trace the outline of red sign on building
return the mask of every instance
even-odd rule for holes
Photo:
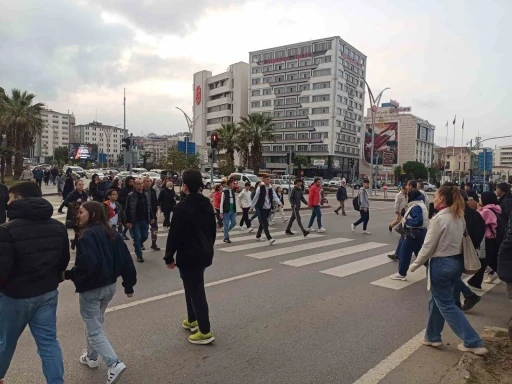
[[[201,102],[201,87],[199,86],[197,86],[195,92],[195,101],[198,106]]]

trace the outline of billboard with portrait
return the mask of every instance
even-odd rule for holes
[[[69,143],[69,154],[68,158],[71,160],[81,160],[96,161],[98,156],[98,148],[97,144],[73,143]]]
[[[398,122],[388,122],[386,123],[376,123],[375,127],[374,146],[374,160],[373,164],[383,165],[384,156],[386,156],[386,167],[391,163],[390,157],[392,156],[392,165],[398,165]],[[366,124],[365,130],[364,147],[364,157],[367,164],[370,164],[371,155],[372,133],[372,128],[370,124]]]

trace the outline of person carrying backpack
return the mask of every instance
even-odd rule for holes
[[[488,278],[484,281],[487,283],[491,283],[498,278],[495,272],[497,271],[497,259],[500,245],[503,238],[505,228],[503,226],[498,218],[501,213],[501,208],[498,204],[496,193],[488,191],[481,194],[481,203],[478,209],[486,224],[485,239],[485,259],[481,259],[481,269],[472,277],[468,280],[468,284],[474,288],[481,289],[481,286],[485,271],[488,265],[492,269],[492,273],[489,273]]]

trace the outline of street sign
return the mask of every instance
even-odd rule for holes
[[[189,155],[194,155],[196,152],[196,145],[194,142],[188,141],[191,140],[187,137],[186,136],[184,141],[178,141],[178,150],[179,152],[183,152]]]
[[[484,150],[484,151],[479,153],[478,158],[478,167],[479,171],[492,171],[492,163],[493,161],[492,156],[492,152],[488,152]]]
[[[383,167],[393,167],[394,159],[394,152],[392,151],[383,151],[383,159],[382,163]]]

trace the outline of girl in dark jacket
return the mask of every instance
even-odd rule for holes
[[[89,193],[93,200],[101,203],[102,202],[104,201],[104,194],[101,185],[100,186],[101,181],[98,175],[93,173],[92,180],[89,185]]]
[[[118,193],[119,194],[121,188],[120,187],[119,182],[120,184],[120,179],[118,178],[114,178],[111,185],[110,184],[110,189],[116,190]]]
[[[58,213],[64,214],[63,213],[62,209],[65,205],[65,201],[68,194],[72,192],[74,188],[74,185],[75,181],[70,167],[66,171],[65,175],[65,179],[64,186],[62,192],[62,196],[63,200],[60,207],[59,206]]]
[[[158,199],[158,204],[164,216],[164,220],[163,225],[165,227],[170,227],[170,216],[172,211],[173,211],[176,204],[176,194],[172,182],[167,182],[166,187],[161,190]]]
[[[129,251],[120,235],[113,230],[109,224],[105,209],[99,202],[88,201],[80,207],[79,219],[81,230],[74,267],[66,271],[62,277],[67,280],[72,280],[79,296],[80,313],[85,324],[86,332],[86,347],[79,360],[83,364],[95,369],[99,364],[100,355],[108,368],[107,383],[116,383],[126,369],[126,365],[120,361],[107,338],[104,331],[104,325],[105,312],[116,291],[116,282],[118,277],[122,276],[125,293],[130,299],[134,292],[133,288],[136,283],[136,271]]]
[[[66,217],[66,227],[73,229],[75,233],[75,237],[71,241],[71,249],[75,249],[79,234],[78,219],[78,215],[81,204],[86,202],[88,197],[84,190],[84,184],[82,180],[77,180],[75,183],[76,188],[66,196],[66,198],[63,204],[68,207]]]

